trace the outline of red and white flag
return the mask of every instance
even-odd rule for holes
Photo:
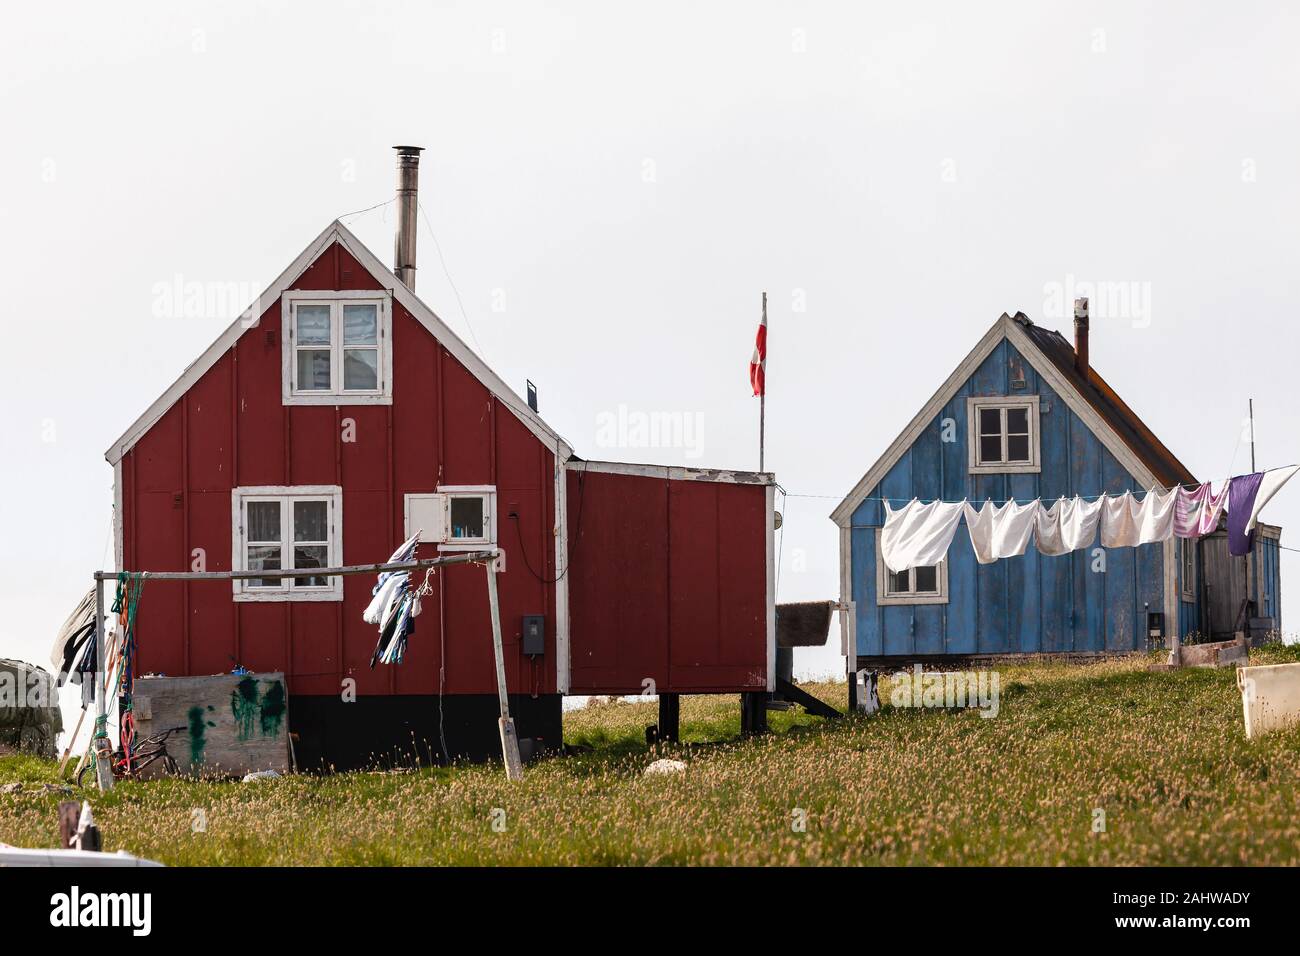
[[[754,395],[759,396],[765,395],[765,373],[767,322],[766,312],[765,311],[756,335],[755,347],[749,367],[749,376]]]

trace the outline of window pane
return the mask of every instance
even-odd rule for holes
[[[328,504],[324,501],[295,501],[293,505],[294,520],[293,525],[294,532],[293,541],[319,542],[328,540]]]
[[[295,569],[323,568],[328,566],[328,547],[324,545],[314,546],[296,545],[293,552]],[[329,583],[327,577],[291,578],[291,586],[296,588],[307,587],[327,587]]]
[[[296,309],[296,344],[301,345],[323,344],[328,346],[331,342],[330,327],[330,307],[326,305],[298,305]]]
[[[981,437],[979,440],[979,459],[981,463],[992,463],[1001,461],[1001,440],[999,436],[995,435],[993,436]]]
[[[485,537],[484,528],[484,502],[482,497],[458,497],[450,499],[449,506],[452,538],[467,538],[480,539]]]
[[[378,351],[374,349],[347,349],[344,353],[344,390],[378,390]]]
[[[903,594],[910,593],[910,572],[907,570],[899,572],[890,572],[888,589],[890,594]]]
[[[1008,461],[1023,462],[1029,461],[1029,439],[1027,435],[1010,435],[1007,442],[1008,452]]]
[[[330,353],[329,349],[298,349],[297,354],[297,387],[299,391],[329,390],[331,386]]]
[[[266,571],[281,570],[281,548],[277,546],[250,546],[247,550],[247,556],[246,569],[250,571]],[[258,579],[247,579],[247,587],[266,588],[281,588],[281,579]]]
[[[1001,410],[997,408],[980,408],[979,413],[979,431],[981,435],[999,435],[1001,431]]]
[[[1007,428],[1008,434],[1027,434],[1029,429],[1028,424],[1028,409],[1023,407],[1007,409]]]
[[[281,541],[280,505],[279,501],[249,501],[247,505],[248,524],[247,531],[247,541],[252,542],[277,542]]]
[[[377,345],[377,305],[373,304],[343,305],[343,340],[345,345]]]
[[[938,580],[937,567],[931,566],[922,566],[914,569],[916,581],[916,593],[938,594]]]

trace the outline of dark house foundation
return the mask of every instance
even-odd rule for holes
[[[441,764],[455,761],[480,762],[501,758],[498,699],[496,695],[395,695],[364,697],[346,703],[338,696],[290,695],[288,713],[297,768],[304,773]],[[562,748],[562,696],[509,695],[510,710],[525,757]]]

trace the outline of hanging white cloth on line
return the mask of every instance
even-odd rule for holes
[[[881,551],[884,562],[891,571],[900,572],[912,567],[937,565],[945,557],[963,513],[965,501],[954,503],[935,501],[924,504],[914,498],[902,508],[896,511],[891,508],[888,501],[883,502],[886,518],[880,533]]]
[[[1039,506],[1035,527],[1035,536],[1038,549],[1044,555],[1057,556],[1091,546],[1095,539],[1102,512],[1104,497],[1091,501],[1076,497],[1068,499],[1062,497],[1050,507]]]
[[[1067,553],[1072,549],[1065,545],[1062,534],[1062,514],[1068,504],[1066,499],[1062,497],[1048,507],[1040,503],[1035,515],[1035,526],[1034,533],[1037,550],[1042,554],[1048,556],[1058,556]]]
[[[1246,528],[1247,533],[1252,532],[1257,524],[1261,510],[1283,485],[1293,477],[1300,469],[1300,465],[1295,465],[1269,470],[1264,473],[1260,483]]]
[[[1138,544],[1164,542],[1173,536],[1175,505],[1177,495],[1176,488],[1165,493],[1153,490],[1147,492],[1138,509]]]
[[[963,510],[968,530],[978,563],[989,564],[1001,559],[1025,554],[1041,506],[1037,500],[1027,504],[1020,504],[1011,499],[999,507],[988,501],[977,511],[968,501]]]
[[[1128,491],[1118,496],[1106,496],[1102,498],[1101,521],[1101,543],[1104,548],[1133,547],[1138,544],[1138,512],[1139,504]]]

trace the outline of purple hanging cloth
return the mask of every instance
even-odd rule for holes
[[[1244,556],[1250,552],[1253,541],[1253,531],[1247,530],[1264,473],[1258,472],[1252,474],[1234,477],[1230,480],[1228,498],[1228,535],[1229,551],[1232,556]]]

